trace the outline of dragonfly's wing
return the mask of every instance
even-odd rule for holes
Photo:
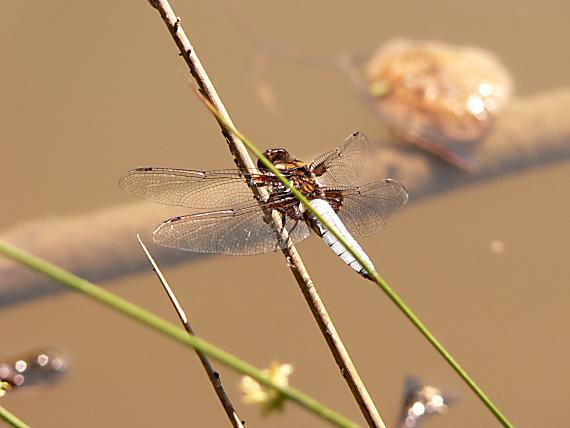
[[[320,183],[324,186],[356,185],[366,159],[368,150],[368,141],[365,135],[360,132],[355,132],[343,142],[341,146],[334,150],[320,156],[312,162],[310,166],[314,171],[317,176]]]
[[[354,236],[364,236],[372,234],[385,224],[386,219],[396,212],[408,199],[408,193],[402,184],[392,178],[383,180],[356,187],[340,187],[324,189],[326,200],[333,201],[331,205],[338,210],[337,214],[350,233]]]
[[[136,168],[128,172],[121,178],[119,184],[125,190],[136,195],[159,203],[201,209],[217,209],[252,202],[254,196],[247,184],[248,179],[256,179],[261,176],[252,173],[249,177],[245,177],[241,171],[236,169],[232,170],[196,171],[191,170],[153,167]]]
[[[259,204],[255,202],[231,209],[174,217],[162,223],[153,233],[153,238],[156,243],[165,246],[194,252],[236,255],[244,255],[259,254],[276,251],[285,246],[280,243],[272,226],[264,221],[264,216]],[[283,215],[285,229],[289,232],[290,238],[294,244],[308,237],[310,231],[307,225],[301,218],[299,221]],[[292,209],[299,204],[295,197],[288,200],[280,201],[280,207]]]

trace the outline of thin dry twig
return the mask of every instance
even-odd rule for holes
[[[386,427],[361,379],[325,308],[303,263],[298,252],[288,239],[288,234],[284,231],[278,234],[280,239],[288,242],[287,248],[283,249],[287,263],[295,277],[299,286],[344,377],[366,420],[371,427]],[[175,14],[167,0],[152,0],[151,5],[157,9],[169,30],[199,87],[200,91],[211,104],[215,107],[226,122],[233,126],[231,119],[181,25],[180,20]],[[254,163],[242,142],[220,124],[221,129],[238,166],[246,174],[256,169]],[[281,230],[280,224],[281,220],[277,212],[266,213],[266,218],[271,220],[276,231]],[[268,196],[265,190],[252,185],[251,190],[264,201]]]
[[[238,415],[232,403],[223,386],[219,372],[215,370],[208,357],[196,349],[196,353],[227,415],[233,427],[238,428],[244,428],[245,422]],[[153,269],[159,279],[181,322],[184,328],[193,337],[195,333],[189,322],[186,314],[153,257],[139,235],[137,235],[138,241]]]

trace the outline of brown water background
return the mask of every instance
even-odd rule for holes
[[[134,166],[149,165],[210,169],[234,166],[216,125],[189,90],[184,66],[163,23],[145,1],[51,1],[7,2],[0,15],[0,180],[2,191],[0,230],[30,219],[82,213],[134,200],[117,187],[118,176]],[[565,162],[408,205],[379,235],[361,241],[383,274],[518,427],[570,427],[568,404],[570,235],[570,164]],[[71,372],[61,384],[49,389],[10,394],[0,402],[35,427],[189,426],[214,427],[229,426],[201,369],[192,353],[79,296],[68,294],[0,311],[0,355],[10,355],[45,344],[60,347],[70,356]],[[394,37],[410,37],[478,45],[496,52],[512,71],[520,96],[569,85],[570,61],[568,54],[570,3],[563,1],[481,1],[469,3],[446,1],[414,2],[243,2],[243,9],[270,42],[319,56],[358,51]],[[276,359],[295,365],[292,384],[360,423],[360,414],[280,254],[247,257],[215,257],[165,270],[201,336],[261,367]],[[237,125],[261,147],[285,147],[306,160],[334,147],[352,131],[362,130],[372,139],[383,134],[380,124],[360,103],[347,79],[339,71],[305,67],[275,59],[264,74],[278,101],[277,113],[269,112],[255,95],[250,72],[256,49],[218,2],[174,2],[174,6]],[[404,375],[416,374],[425,381],[453,392],[460,399],[446,417],[430,420],[425,427],[497,427],[492,416],[384,296],[340,263],[318,239],[312,238],[298,247],[374,400],[390,426],[398,413]],[[262,419],[257,409],[239,403],[238,376],[220,367],[224,383],[250,427],[326,426],[291,403],[284,414]],[[114,283],[113,291],[175,322],[176,318],[151,272]],[[489,244],[496,239],[505,243],[503,254],[494,253]]]

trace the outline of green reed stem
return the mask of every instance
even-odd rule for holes
[[[380,287],[436,350],[447,362],[492,413],[504,428],[514,427],[498,408],[436,338],[411,309],[376,271],[363,260],[360,256],[336,230],[330,226],[326,220],[310,205],[307,199],[263,154],[252,142],[233,126],[227,122],[211,104],[202,95],[198,93],[201,99],[224,127],[238,137],[249,150],[260,160],[262,164],[276,176],[284,185],[288,187],[295,196],[342,244],[347,251],[364,267],[370,279]]]
[[[188,335],[186,331],[127,301],[111,293],[48,262],[0,240],[0,253],[28,267],[49,277],[74,290],[82,293],[102,304],[123,314],[186,346],[194,349],[245,375],[249,376],[260,383],[276,390],[284,396],[324,419],[340,427],[356,428],[358,425],[335,412],[312,398],[293,388],[280,385],[274,382],[255,367],[231,354],[196,336]]]
[[[389,284],[374,271],[370,277],[388,296],[428,341],[447,362],[492,413],[503,427],[510,428],[514,427],[506,417],[468,374],[422,322],[392,288],[388,285]]]
[[[6,409],[4,407],[0,406],[0,420],[3,420],[13,427],[16,428],[29,428],[31,427],[10,412]]]

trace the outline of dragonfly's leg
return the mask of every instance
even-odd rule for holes
[[[277,235],[278,233],[275,251],[287,248],[287,242],[283,240],[281,233],[285,230],[285,228],[286,214],[280,211],[279,214],[280,214],[281,226],[281,230],[276,229]]]
[[[285,230],[286,228],[286,224],[287,214],[284,212],[280,212],[281,216],[281,221],[282,227],[281,232]]]
[[[293,226],[289,231],[289,236],[291,236],[293,232],[294,232],[297,227],[299,223],[299,220],[296,220],[294,225]]]
[[[292,208],[293,214],[291,217],[296,222],[289,232],[290,236],[292,234],[299,224],[299,223],[303,217],[303,213],[301,212],[300,205],[297,205]]]

